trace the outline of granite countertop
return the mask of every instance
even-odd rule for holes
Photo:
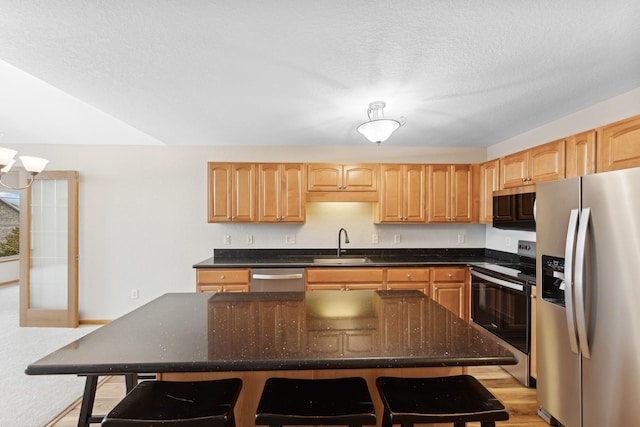
[[[416,291],[325,291],[315,292],[224,294],[184,293],[166,294],[29,365],[26,374],[98,374],[164,372],[186,372],[361,368],[429,367],[505,364],[514,364],[516,360],[513,354],[426,296]]]
[[[517,255],[481,248],[459,249],[446,248],[442,249],[351,249],[344,251],[342,257],[366,257],[367,261],[363,263],[349,264],[323,264],[314,262],[314,258],[336,257],[336,249],[300,249],[296,250],[276,249],[240,249],[236,250],[220,249],[215,249],[213,256],[195,264],[193,268],[222,268],[227,267],[238,268],[265,267],[263,268],[346,267],[424,266],[445,265],[467,265],[477,263],[513,261],[517,259]]]

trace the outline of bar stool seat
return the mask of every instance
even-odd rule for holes
[[[119,427],[132,426],[159,427],[163,426],[198,427],[212,426],[221,427],[235,427],[234,408],[242,386],[242,381],[236,378],[211,381],[178,382],[164,381],[143,381],[133,388],[104,418],[101,425],[105,427]]]
[[[255,421],[257,425],[281,426],[286,425],[348,425],[352,427],[357,427],[376,424],[375,412],[371,396],[365,379],[358,377],[323,379],[303,379],[269,378],[265,383],[256,413]]]
[[[412,378],[380,377],[375,381],[384,406],[384,411],[382,423],[382,427],[390,427],[395,424],[400,424],[404,427],[409,427],[419,423],[453,423],[457,427],[465,426],[466,422],[480,422],[482,427],[494,427],[496,421],[504,421],[509,419],[508,411],[478,380],[469,375],[457,375],[457,376],[426,378]]]

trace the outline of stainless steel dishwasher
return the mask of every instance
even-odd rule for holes
[[[251,269],[251,279],[250,292],[304,292],[305,290],[305,272],[304,268],[265,268],[255,269]]]

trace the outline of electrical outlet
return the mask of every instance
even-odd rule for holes
[[[378,244],[379,242],[379,235],[377,234],[372,234],[372,243],[374,244]]]
[[[401,235],[399,234],[395,234],[394,237],[394,243],[399,244],[397,243],[401,243]]]
[[[230,245],[231,243],[231,236],[229,235],[225,235],[224,238],[224,244],[226,245]]]
[[[465,241],[465,235],[463,234],[458,234],[458,242],[459,244],[463,244]]]
[[[254,243],[253,235],[247,235],[246,239],[246,243],[250,245]]]
[[[285,243],[288,244],[295,244],[296,240],[295,235],[286,235],[285,238]]]
[[[139,293],[138,289],[131,289],[130,295],[131,299],[138,299],[139,295]]]
[[[505,240],[505,246],[511,246],[511,239],[510,237],[506,237]]]

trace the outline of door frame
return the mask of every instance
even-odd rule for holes
[[[31,204],[32,196],[31,187],[23,190],[21,203],[20,216],[20,326],[57,327],[77,327],[79,323],[78,294],[78,177],[78,171],[44,171],[37,176],[37,180],[67,180],[68,205],[67,212],[68,217],[67,228],[67,305],[65,309],[32,308],[30,304],[32,291],[30,279],[31,265]]]

